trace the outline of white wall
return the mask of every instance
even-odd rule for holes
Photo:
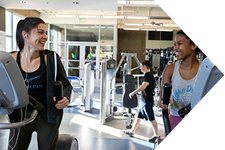
[[[170,47],[172,47],[174,43],[173,41],[166,41],[154,40],[150,40],[146,39],[146,49],[160,49],[160,48],[164,49]]]

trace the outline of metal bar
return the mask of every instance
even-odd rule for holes
[[[0,129],[9,129],[20,128],[32,122],[36,117],[38,113],[38,111],[36,110],[34,110],[29,118],[20,122],[12,123],[0,123]]]
[[[106,108],[105,109],[106,94],[105,96],[106,92],[102,92],[105,91],[106,87],[106,74],[105,76],[106,72],[106,61],[103,61],[101,64],[101,73],[100,88],[100,124],[105,124],[105,112],[106,114],[105,110]],[[108,92],[107,94],[109,94]]]
[[[140,68],[141,64],[136,56],[134,58],[137,63],[139,66]]]
[[[140,66],[138,66],[132,69],[130,70],[132,71],[136,69],[140,68]]]
[[[131,61],[132,55],[127,55],[127,74],[131,74],[131,63],[132,59]]]
[[[139,87],[139,77],[138,75],[137,79],[138,89]]]
[[[137,53],[121,53],[121,56],[130,56],[134,57],[137,56]]]
[[[122,57],[113,75],[110,80],[110,91],[111,89],[111,83],[113,79],[118,71],[125,57],[126,56],[122,56]]]

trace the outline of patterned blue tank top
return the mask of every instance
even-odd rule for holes
[[[175,64],[175,66],[171,81],[172,81],[172,88],[171,101],[170,110],[170,114],[174,116],[179,116],[178,111],[185,106],[189,104],[190,104],[191,100],[192,94],[197,77],[197,74],[194,78],[187,80],[183,79],[180,74],[179,71],[180,66],[181,62],[182,61],[177,61]],[[199,61],[199,68],[201,64],[201,61]]]

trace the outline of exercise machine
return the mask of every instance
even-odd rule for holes
[[[152,50],[152,54],[151,57],[152,55],[151,61],[152,59],[151,63],[151,67],[153,70],[151,71],[157,71],[158,67],[159,69],[161,65],[161,50],[159,49],[154,49],[156,50]]]
[[[188,105],[179,110],[179,112],[178,112],[181,117],[185,117],[197,104],[210,90],[224,75],[211,61],[209,58],[205,58],[200,67],[197,77],[194,89],[192,94],[191,103]],[[171,83],[165,83],[163,86],[163,103],[167,105],[169,104],[169,101],[172,87]],[[163,117],[165,130],[167,136],[171,131],[170,123],[169,121],[168,114],[168,110],[163,110]]]
[[[165,49],[159,48],[161,49],[146,49],[146,51],[145,55],[146,55],[145,59],[150,61],[151,63],[151,72],[157,72],[157,69],[160,69],[162,71],[168,63],[170,61],[175,62],[176,58],[175,51],[174,52],[173,47],[169,47]]]
[[[82,107],[84,102],[83,100],[84,98],[84,94],[83,90],[84,92],[83,86],[84,88],[83,79],[84,78],[75,77],[77,76],[67,76],[67,78],[70,82],[73,88],[72,91],[71,95],[70,102],[67,107],[71,107],[75,106],[75,100],[78,94],[76,93],[81,93],[82,97],[82,105],[81,103]]]
[[[126,118],[127,116],[127,123],[126,127],[129,128],[133,127],[132,126],[132,119],[131,121],[132,116],[131,109],[137,107],[138,103],[137,101],[137,97],[138,96],[134,95],[131,100],[128,93],[134,90],[135,90],[135,84],[133,74],[132,76],[131,71],[136,69],[140,68],[140,63],[137,57],[137,54],[135,53],[121,53],[121,57],[122,56],[118,65],[110,80],[110,85],[111,91],[114,87],[113,85],[112,87],[112,82],[116,75],[120,67],[125,59],[126,59],[126,63],[124,65],[123,70],[124,68],[123,79],[123,85],[122,83],[123,91],[123,107],[128,109],[128,110],[124,115]],[[134,59],[138,65],[137,67],[133,68],[131,68],[132,60],[133,57]]]
[[[110,88],[113,87],[115,87],[115,77],[113,78],[112,79],[110,83],[111,76],[112,77],[116,67],[116,61],[113,59],[106,59],[108,60],[103,60],[101,64],[101,71],[100,90],[100,120],[100,124],[105,124],[105,123],[110,121],[114,118],[113,113],[117,110],[115,106],[114,107],[115,93],[115,89]]]
[[[84,100],[83,100],[84,102],[85,112],[91,112],[91,111],[93,107],[93,103],[94,89],[94,62],[89,62],[91,63],[86,63],[85,65],[84,82]]]
[[[28,94],[24,80],[15,60],[14,59],[9,53],[2,51],[0,51],[0,105],[0,114],[2,114],[6,115],[11,114],[14,110],[15,109],[22,109],[22,108],[27,106],[29,102],[30,103],[33,104],[34,109],[30,117],[26,119],[19,122],[11,123],[0,123],[0,129],[9,129],[20,128],[32,122],[36,117],[38,113],[38,111],[42,111],[44,109],[43,105],[36,101],[35,99],[28,95]],[[77,139],[73,136],[67,135],[59,135],[58,144],[57,150],[77,150],[78,148],[78,143]],[[54,140],[62,119],[63,111],[64,110],[60,110],[58,113],[57,117],[56,122],[52,130],[52,133],[48,140],[48,141],[44,147],[44,150],[48,150],[51,149]],[[56,99],[61,99],[62,95],[62,86],[60,83],[56,83],[57,90],[56,95]]]

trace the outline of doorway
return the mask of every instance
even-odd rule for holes
[[[99,71],[100,73],[99,65],[100,67],[100,60],[99,53],[100,45],[95,43],[68,43],[67,46],[66,54],[67,58],[65,64],[67,76],[75,76],[80,78],[84,78],[84,69],[85,63],[90,62],[94,62],[95,68],[94,72],[95,80],[95,86],[99,86],[100,84]]]

